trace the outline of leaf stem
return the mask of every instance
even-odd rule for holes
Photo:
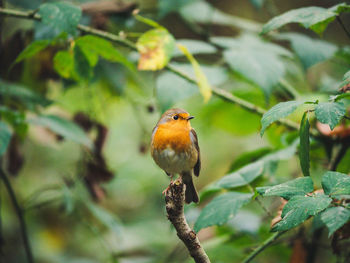
[[[18,202],[14,191],[9,180],[4,172],[2,168],[0,168],[0,177],[3,181],[8,193],[16,213],[19,220],[20,228],[26,254],[28,263],[34,263],[34,260],[31,248],[29,239],[28,237],[26,223],[24,217],[23,211]]]
[[[242,262],[242,263],[246,263],[250,262],[260,253],[266,248],[279,238],[279,237],[287,231],[283,231],[281,232],[277,232],[272,235],[267,239],[259,246],[250,253]]]

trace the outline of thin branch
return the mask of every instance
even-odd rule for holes
[[[20,226],[21,234],[23,241],[28,263],[34,263],[34,260],[31,248],[30,243],[27,232],[27,229],[22,209],[19,204],[16,197],[15,193],[11,185],[11,184],[1,167],[0,169],[0,176],[3,181],[8,193],[18,218]]]
[[[263,115],[266,111],[266,110],[256,105],[238,97],[225,90],[212,86],[212,90],[213,94],[225,100],[238,105],[243,108],[251,112],[255,113],[259,115]],[[78,24],[77,27],[80,31],[98,36],[106,39],[120,44],[133,50],[136,50],[136,45],[132,42],[120,36],[90,27],[84,25]],[[10,9],[0,8],[0,14],[22,18],[28,19],[41,20],[40,14],[35,13],[34,16],[32,11],[22,11]],[[192,83],[197,83],[195,78],[193,78],[175,67],[171,65],[167,65],[165,68],[170,71]],[[286,119],[282,119],[276,122],[293,130],[299,130],[299,125],[291,120]],[[318,131],[312,130],[309,132],[315,137]]]
[[[260,253],[266,248],[279,238],[280,236],[286,232],[287,231],[283,231],[281,232],[277,232],[272,235],[267,239],[259,246],[246,257],[242,262],[242,263],[246,263],[250,262]]]
[[[206,253],[202,247],[196,234],[189,226],[187,222],[184,214],[185,192],[185,186],[180,178],[170,185],[169,191],[167,191],[165,199],[166,203],[166,209],[168,216],[169,221],[170,221],[176,230],[178,236],[182,241],[187,248],[190,254],[196,263],[211,263]]]
[[[350,33],[345,26],[339,15],[335,18],[337,18],[337,20],[347,35],[350,40]]]
[[[346,142],[342,142],[337,153],[336,154],[332,159],[329,164],[329,167],[328,167],[330,171],[336,171],[338,165],[346,153],[350,145],[350,142],[348,141],[344,141]]]

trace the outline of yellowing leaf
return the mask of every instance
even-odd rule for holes
[[[165,67],[170,60],[172,56],[175,46],[175,41],[172,35],[165,29],[161,28],[157,28],[148,31],[141,36],[136,43],[137,49],[141,56],[139,60],[138,67],[139,70],[153,70],[151,71],[159,70]]]
[[[178,48],[183,52],[192,65],[193,69],[194,69],[198,87],[199,87],[200,92],[204,98],[204,101],[207,102],[210,98],[212,94],[212,91],[209,83],[206,77],[201,69],[199,64],[196,60],[184,45],[178,44]]]

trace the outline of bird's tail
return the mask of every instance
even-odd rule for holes
[[[191,173],[183,173],[182,175],[182,179],[185,185],[186,185],[185,196],[185,202],[189,204],[190,203],[192,202],[197,203],[199,202],[199,197],[194,185],[193,182]]]

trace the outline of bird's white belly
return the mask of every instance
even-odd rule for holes
[[[185,152],[176,153],[175,151],[170,148],[166,148],[166,149],[159,151],[156,150],[153,155],[154,158],[156,163],[165,171],[170,174],[177,174],[181,173],[185,171],[189,171],[193,168],[194,164],[191,163],[191,157],[189,153]]]

